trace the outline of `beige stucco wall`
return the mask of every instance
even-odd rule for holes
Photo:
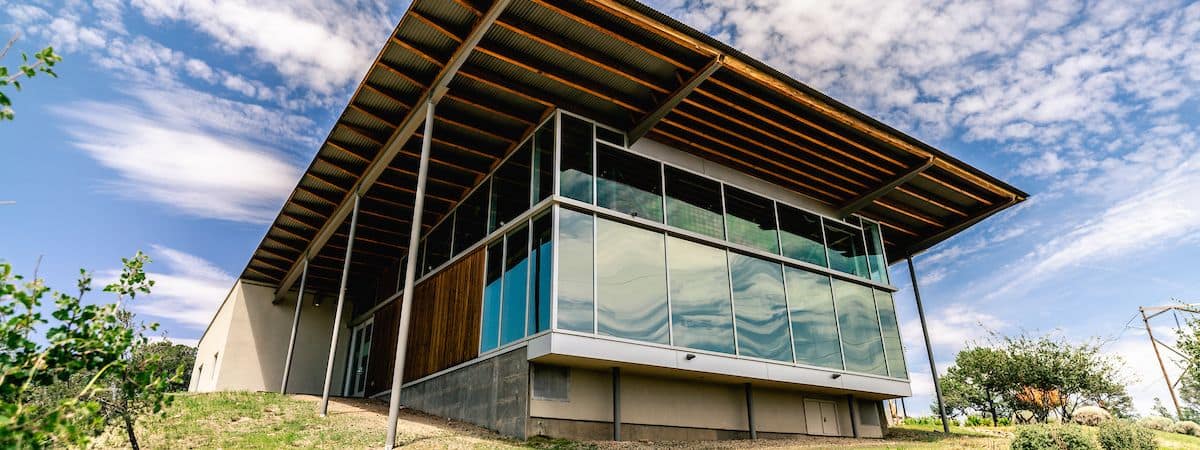
[[[192,391],[279,391],[295,304],[294,295],[290,295],[278,304],[271,304],[274,288],[243,282],[239,280],[216,314],[213,322],[202,338],[198,347],[196,375],[200,378],[193,382]],[[324,299],[320,307],[313,307],[312,296],[307,296],[303,304],[288,392],[319,394],[322,390],[336,302],[336,299]],[[349,331],[346,325],[349,314],[344,314],[339,334],[339,347],[336,353],[331,394],[341,395]]]

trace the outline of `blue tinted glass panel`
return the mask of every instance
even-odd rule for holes
[[[597,205],[646,219],[662,222],[663,218],[662,203],[661,168],[658,162],[606,145],[597,145]]]
[[[872,222],[862,221],[864,233],[866,234],[866,253],[868,261],[871,279],[883,283],[890,283],[886,259],[884,255],[882,236],[879,224]]]
[[[664,235],[617,222],[598,218],[596,222],[597,228],[596,262],[597,282],[598,333],[612,336],[664,344],[669,344],[667,296]]]
[[[859,229],[836,222],[825,220],[826,238],[828,243],[829,261],[829,268],[865,278],[869,276],[863,234]]]
[[[886,352],[886,362],[889,374],[893,377],[908,379],[906,365],[902,348],[894,302],[892,295],[886,291],[875,290],[874,292],[879,314],[884,347]]]
[[[785,267],[788,301],[796,359],[798,363],[837,369],[843,368],[838,330],[829,276],[821,275],[791,267]]]
[[[502,291],[503,265],[503,241],[492,243],[487,249],[485,279],[481,325],[481,342],[480,347],[482,353],[498,347],[500,323],[500,307]]]
[[[736,188],[725,186],[725,207],[729,241],[748,246],[771,253],[779,254],[778,239],[773,201]]]
[[[672,332],[675,346],[734,354],[733,320],[728,279],[727,258],[724,250],[669,236],[667,240],[672,326]]]
[[[560,217],[558,241],[560,246],[559,258],[557,319],[559,328],[590,333],[594,332],[593,271],[593,216],[567,209],[560,209]]]
[[[561,118],[560,191],[560,195],[588,203],[592,203],[593,145],[594,147],[593,128],[591,123],[563,114]]]
[[[552,246],[552,217],[550,213],[545,213],[533,220],[531,252],[529,260],[530,267],[529,288],[528,322],[527,326],[530,334],[549,329],[551,316],[551,290],[553,257]]]
[[[740,355],[784,361],[793,361],[791,340],[789,336],[786,304],[781,265],[752,257],[730,252],[729,262],[732,281],[734,310],[737,329],[737,341]]]
[[[846,370],[882,375],[887,375],[887,369],[884,358],[879,318],[876,309],[871,288],[835,278],[833,282],[835,299],[845,358]]]
[[[823,240],[821,220],[819,216],[779,203],[778,208],[780,227],[780,237],[782,245],[782,252],[784,256],[825,267],[827,263],[827,256]]]
[[[719,239],[724,239],[724,221],[721,203],[721,186],[719,182],[667,166],[664,168],[667,212],[667,224]]]
[[[506,235],[506,245],[503,296],[501,303],[501,346],[525,337],[528,273],[528,236],[529,230],[527,226],[522,226]]]

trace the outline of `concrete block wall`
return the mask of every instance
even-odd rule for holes
[[[488,428],[506,435],[525,438],[528,415],[529,389],[529,368],[525,348],[522,347],[425,380],[404,388],[401,394],[402,403],[413,409],[444,417],[464,421]]]

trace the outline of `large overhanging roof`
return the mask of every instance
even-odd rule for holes
[[[731,48],[633,0],[415,0],[390,37],[249,262],[241,277],[287,289],[297,281],[304,254],[312,255],[307,281],[314,289],[334,291],[339,281],[354,193],[363,193],[352,260],[355,285],[376,283],[405,253],[413,204],[425,100],[438,98],[423,230],[438,222],[557,106],[695,154],[793,190],[847,214],[855,213],[880,221],[885,227],[887,253],[894,261],[932,246],[986,217],[1027,198],[1025,193],[936,149],[868,117]]]

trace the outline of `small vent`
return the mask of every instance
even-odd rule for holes
[[[569,398],[570,384],[570,370],[568,367],[545,365],[538,364],[533,366],[533,398],[537,400],[541,400],[567,402],[571,400]]]

